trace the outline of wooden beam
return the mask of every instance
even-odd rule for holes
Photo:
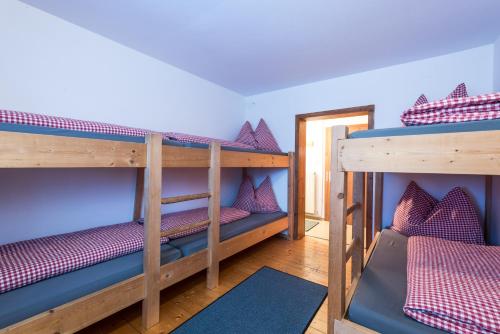
[[[220,167],[257,167],[280,168],[284,168],[288,167],[288,155],[279,154],[233,151],[227,150],[221,150]],[[164,145],[163,148],[163,168],[181,168],[185,167],[206,168],[210,167],[210,153],[208,148],[198,148]]]
[[[384,182],[383,173],[374,173],[374,233],[380,232],[382,227],[383,211],[383,190]]]
[[[249,231],[245,233],[224,241],[220,244],[219,251],[219,259],[223,260],[241,251],[266,239],[287,229],[288,223],[288,218],[284,217],[277,220],[271,223],[265,225],[259,228]]]
[[[173,285],[203,270],[207,268],[208,264],[207,262],[208,252],[207,248],[188,256],[182,258],[170,263],[163,265],[160,270],[161,274],[160,284],[160,288],[164,289]]]
[[[485,208],[484,226],[484,230],[485,238],[489,236],[488,230],[492,221],[493,198],[493,178],[491,175],[487,175],[486,177],[485,175],[485,204],[484,202]]]
[[[161,231],[160,235],[162,236],[160,237],[170,237],[176,235],[176,234],[191,230],[197,228],[206,226],[210,224],[210,220],[203,220],[205,221],[201,221],[190,224],[175,227],[167,230]]]
[[[346,238],[346,225],[347,173],[341,171],[338,167],[339,146],[338,141],[347,137],[347,126],[335,126],[332,132],[332,146],[331,163],[332,169],[331,173],[332,177],[331,194],[331,216],[329,234],[329,250],[328,273],[328,300],[327,323],[328,333],[332,334],[334,330],[334,321],[342,318],[345,308],[345,290],[346,284],[345,280]]]
[[[221,153],[221,167],[226,168],[231,168],[252,167],[259,168],[263,167],[270,168],[285,168],[289,166],[289,159],[287,155],[279,154],[260,153],[223,150]]]
[[[0,330],[0,334],[20,334],[33,333],[42,334],[65,333],[74,333],[131,305],[143,299],[144,297],[144,276],[142,274],[134,277],[70,302],[54,308]]]
[[[305,206],[306,172],[306,141],[307,131],[306,120],[296,117],[296,149],[295,149],[297,161],[296,170],[296,195],[295,193],[296,201],[296,210],[295,229],[294,231],[296,239],[302,239],[305,235]]]
[[[364,198],[365,207],[364,212],[365,210],[365,243],[364,247],[367,248],[371,243],[373,239],[373,173],[365,173],[366,183],[365,200]]]
[[[1,131],[0,136],[0,168],[103,168],[126,167],[146,167],[146,145],[139,143],[59,136]]]
[[[339,169],[349,171],[382,172],[413,173],[456,174],[491,175],[500,175],[500,130],[482,131],[400,136],[350,139],[339,141],[340,152]]]
[[[144,172],[145,172],[144,168],[138,168],[136,174],[136,180],[135,197],[134,204],[133,221],[136,221],[140,219],[142,214],[142,209],[144,193]]]
[[[161,199],[161,203],[164,204],[170,204],[199,199],[208,198],[210,197],[210,193],[206,192],[208,193],[192,194],[186,195],[182,195],[164,198]]]
[[[346,215],[348,216],[354,213],[354,211],[355,211],[362,208],[360,203],[357,202],[355,203],[349,207],[348,207],[346,211]]]
[[[208,258],[207,281],[207,288],[212,289],[218,287],[219,273],[219,257],[218,253],[220,234],[220,195],[221,151],[220,144],[214,142],[210,144],[210,157],[209,180],[209,191],[211,195],[208,207],[209,219],[211,222],[208,228]]]
[[[288,175],[287,173],[288,179],[288,203],[287,207],[288,215],[288,236],[289,240],[293,240],[295,238],[294,234],[295,234],[295,192],[295,156],[294,152],[289,152],[288,155],[289,160]]]
[[[353,250],[356,246],[356,243],[359,241],[356,239],[352,239],[350,244],[346,246],[345,257],[346,262],[348,262],[352,255],[353,251]]]
[[[365,226],[363,206],[365,191],[365,176],[363,172],[355,172],[353,175],[353,201],[357,207],[357,210],[354,210],[352,217],[352,232],[353,238],[356,242],[354,244],[351,267],[351,281],[360,276],[363,267],[364,249],[364,238],[365,234],[364,227]]]
[[[145,296],[142,306],[142,323],[144,328],[148,329],[159,322],[160,292],[159,286],[160,280],[160,232],[161,218],[160,205],[162,182],[162,134],[154,133],[146,136],[147,148],[147,166],[145,170],[145,199],[144,244],[144,256]]]

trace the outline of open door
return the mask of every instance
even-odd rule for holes
[[[330,188],[331,134],[330,127],[336,125],[342,124],[348,126],[350,132],[368,129],[373,127],[373,121],[374,105],[350,108],[315,113],[296,115],[296,184],[295,214],[295,232],[294,239],[300,239],[305,235],[306,201],[310,204],[312,199],[306,196],[312,196],[310,189],[308,194],[306,193],[307,173],[306,174],[307,144],[307,134],[308,122],[314,122],[319,121],[329,125],[324,127],[325,131],[323,140],[324,146],[320,152],[325,155],[321,157],[323,168],[319,173],[322,176],[318,183],[321,190],[321,196],[313,195],[321,200],[320,215],[319,219],[328,221],[331,217],[330,206]],[[352,174],[348,179],[348,189],[352,189]],[[352,198],[348,198],[348,205],[352,204]],[[347,122],[355,120],[352,125]],[[360,124],[360,118],[364,119]],[[309,211],[311,211],[311,205],[309,205]],[[352,194],[352,190],[347,193]]]

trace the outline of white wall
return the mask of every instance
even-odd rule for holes
[[[500,35],[494,44],[494,90],[500,92]]]
[[[458,83],[465,82],[471,95],[493,91],[493,44],[452,54],[332,79],[248,97],[246,101],[246,118],[255,124],[262,116],[274,131],[279,143],[284,150],[294,150],[294,115],[346,107],[375,104],[375,128],[402,126],[398,117],[406,109],[411,106],[421,93],[425,93],[430,100],[443,98],[453,90]],[[408,175],[387,175],[384,197],[384,221],[386,225],[391,222],[396,203],[410,179],[415,179],[434,195],[441,198],[453,185],[462,185],[471,190],[482,211],[484,207],[484,177],[468,177]],[[279,193],[280,199],[283,200],[285,194]],[[282,181],[278,174],[276,182]]]
[[[240,95],[161,62],[15,0],[1,0],[0,8],[0,108],[108,122],[163,131],[172,130],[230,139],[235,137],[243,119],[244,99]],[[26,238],[70,231],[87,227],[126,221],[131,218],[133,202],[134,170],[0,170],[0,244]],[[206,189],[206,170],[183,170],[165,172],[165,194],[194,192]],[[237,190],[240,170],[224,171],[223,204],[230,204]],[[176,206],[172,210],[200,204],[201,202]]]

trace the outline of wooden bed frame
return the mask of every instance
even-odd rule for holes
[[[143,206],[145,222],[144,259],[144,273],[52,309],[0,330],[0,334],[13,333],[73,333],[137,302],[142,301],[143,326],[146,330],[159,322],[160,291],[207,268],[207,287],[211,289],[218,286],[219,262],[269,237],[288,229],[288,236],[293,236],[293,225],[294,153],[289,151],[288,155],[221,150],[220,144],[212,143],[209,148],[196,148],[162,145],[162,135],[158,133],[148,135],[145,143],[141,143],[10,132],[0,132],[0,168],[137,168],[136,190],[133,219],[140,218]],[[224,241],[219,241],[220,195],[220,171],[226,167],[259,167],[288,169],[288,216]],[[192,167],[209,168],[209,189],[207,193],[162,198],[162,168]],[[160,266],[160,237],[174,234],[193,227],[208,224],[208,247],[191,255],[167,264]],[[209,198],[209,220],[191,225],[186,228],[160,231],[161,205],[196,199]]]
[[[491,215],[491,189],[492,175],[500,175],[500,130],[435,134],[429,134],[349,139],[346,126],[337,126],[332,129],[331,180],[331,213],[329,243],[328,313],[328,333],[347,334],[360,334],[377,333],[372,330],[350,321],[346,317],[346,313],[363,270],[378,240],[381,228],[382,212],[383,172],[486,175],[485,208],[487,222]],[[365,174],[374,172],[374,231],[376,235],[365,254],[364,239],[364,230],[365,224],[363,212],[366,203],[365,188]],[[353,206],[347,208],[346,184],[347,172],[354,172]],[[353,239],[349,247],[346,247],[346,217],[351,214],[352,218]],[[351,285],[346,294],[346,264],[351,259]]]

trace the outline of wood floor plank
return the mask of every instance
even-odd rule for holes
[[[141,313],[140,304],[134,305],[112,316],[101,321],[81,332],[83,333],[116,334],[134,334],[138,333],[151,334],[164,334],[168,333],[196,314],[232,288],[264,266],[268,266],[311,281],[326,286],[328,271],[328,241],[317,238],[307,236],[300,240],[291,241],[276,237],[268,239],[220,263],[220,283],[218,287],[212,290],[206,288],[205,272],[201,272],[162,291],[160,304],[160,323],[146,331],[141,328]],[[326,334],[327,314],[327,306],[325,301],[312,321],[306,333],[315,334]],[[345,282],[350,282],[349,274]]]

